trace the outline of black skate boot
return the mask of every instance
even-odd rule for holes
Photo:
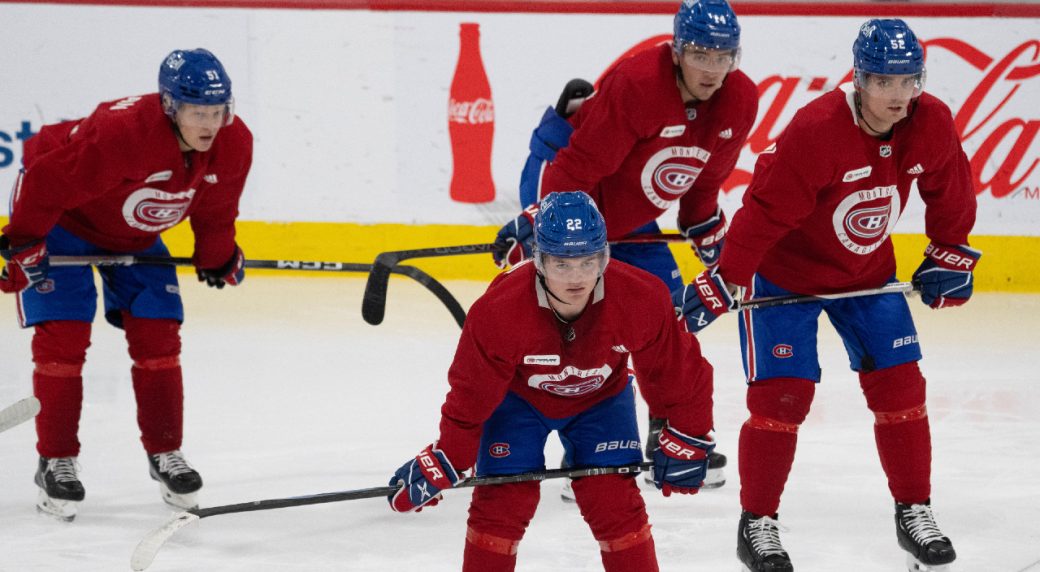
[[[777,515],[759,517],[747,511],[743,511],[738,530],[737,556],[744,565],[743,572],[794,572],[788,553],[784,550],[779,538],[779,523],[775,520]]]
[[[723,486],[726,481],[724,469],[727,463],[727,458],[724,454],[713,451],[709,453],[708,464],[708,469],[701,489],[714,489]],[[650,420],[647,440],[645,446],[644,453],[647,460],[652,461],[654,451],[659,448],[658,439],[666,420],[651,417]],[[652,471],[646,471],[643,478],[647,484],[654,484]]]
[[[908,505],[896,502],[895,518],[898,544],[908,553],[907,560],[908,570],[912,572],[938,572],[950,569],[947,565],[956,560],[956,553],[949,538],[943,535],[936,524],[930,505],[930,499],[921,504]]]
[[[163,500],[168,504],[180,509],[190,509],[197,508],[196,492],[203,486],[201,475],[189,465],[179,449],[164,453],[149,455],[150,473],[151,478],[159,482]]]
[[[77,511],[77,503],[85,498],[85,491],[77,475],[77,466],[76,457],[47,458],[40,457],[37,471],[34,478],[35,483],[40,489],[37,502],[37,509],[41,514],[45,514],[66,522],[71,522],[75,518]]]

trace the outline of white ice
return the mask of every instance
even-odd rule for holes
[[[364,323],[359,313],[363,279],[253,276],[237,289],[209,290],[183,277],[187,320],[183,329],[186,400],[184,452],[206,479],[200,498],[203,507],[384,485],[397,467],[436,437],[439,410],[459,329],[434,297],[414,283],[396,279],[391,283],[386,321],[377,328]],[[1040,295],[982,294],[961,308],[933,312],[912,300],[925,357],[921,367],[930,383],[928,405],[934,441],[933,503],[939,524],[956,544],[958,572],[1040,570],[1040,378],[1035,351],[1040,324]],[[30,422],[0,434],[0,571],[126,571],[136,542],[174,514],[161,501],[138,438],[127,355],[121,334],[98,319],[85,373],[85,399],[80,433],[82,477],[87,493],[74,524],[61,523],[35,513],[35,432]],[[470,490],[449,491],[441,505],[418,514],[394,515],[383,498],[209,517],[180,531],[163,547],[149,571],[459,570]],[[873,445],[872,420],[838,339],[825,319],[820,326],[824,376],[811,413],[801,431],[797,459],[781,505],[782,539],[799,571],[902,571],[904,556],[895,541],[892,504]],[[706,354],[716,367],[716,421],[719,450],[729,455],[728,484],[692,497],[665,498],[644,486],[662,570],[738,571],[734,553],[738,514],[737,435],[746,413],[734,317],[727,315],[700,336]],[[574,506],[559,501],[559,480],[543,483],[541,506],[520,548],[518,571],[601,570],[596,544]],[[12,298],[0,302],[0,407],[31,394],[30,332],[17,330]],[[466,306],[484,289],[473,281],[446,284]],[[549,464],[559,458],[559,444],[550,444]]]

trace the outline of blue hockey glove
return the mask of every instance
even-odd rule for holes
[[[452,487],[460,480],[460,476],[442,451],[436,448],[436,442],[422,450],[419,455],[402,465],[389,480],[389,486],[402,485],[401,489],[388,498],[391,509],[396,512],[419,512],[425,506],[434,506],[439,502],[441,491]]]
[[[672,293],[673,304],[676,310],[677,316],[682,316],[686,325],[686,330],[691,333],[697,333],[712,322],[719,316],[737,308],[737,303],[729,292],[727,284],[717,272],[717,267],[701,272],[691,283]]]
[[[679,230],[686,237],[692,241],[691,247],[706,268],[711,269],[718,264],[727,228],[727,220],[724,212],[719,207],[715,214],[707,220],[690,226],[684,226],[679,222]]]
[[[912,276],[912,284],[920,291],[922,301],[932,308],[940,308],[958,306],[966,303],[973,293],[973,271],[983,252],[964,245],[956,246],[947,246],[930,243],[924,253],[925,259]]]
[[[205,281],[209,287],[213,287],[221,289],[226,285],[236,286],[244,280],[244,265],[245,261],[243,253],[236,243],[234,252],[231,258],[221,268],[215,269],[197,269],[196,271],[199,283]]]
[[[658,437],[659,448],[653,452],[653,474],[655,486],[663,492],[664,496],[668,496],[672,493],[685,494],[697,494],[706,476],[708,464],[708,457],[715,447],[714,439],[710,436],[692,437],[684,434],[666,425]]]
[[[45,239],[40,239],[18,246],[11,246],[9,237],[0,234],[0,256],[7,262],[0,276],[0,291],[8,293],[20,292],[25,289],[36,285],[46,279],[50,266],[48,252]]]
[[[537,203],[529,206],[518,216],[500,229],[497,234],[492,252],[495,263],[500,269],[504,269],[508,266],[512,266],[531,256],[534,236],[534,217],[539,207]]]
[[[532,133],[529,145],[530,153],[522,170],[519,188],[521,204],[531,204],[537,202],[543,163],[554,160],[558,151],[568,145],[569,139],[573,131],[573,127],[551,107],[546,109],[538,125]]]

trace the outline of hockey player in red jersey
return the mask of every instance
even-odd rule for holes
[[[654,453],[654,480],[663,493],[697,493],[706,473],[708,455],[712,449],[712,368],[701,355],[696,338],[682,332],[663,286],[654,276],[619,262],[608,263],[610,256],[603,219],[586,193],[566,192],[548,194],[535,218],[534,259],[498,276],[470,309],[448,377],[451,388],[441,409],[440,438],[398,470],[389,482],[403,488],[389,499],[392,509],[401,513],[437,503],[439,492],[459,482],[463,470],[476,466],[476,475],[517,474],[545,469],[544,444],[549,432],[558,431],[571,467],[631,465],[642,459],[628,362],[630,357],[644,398],[668,420],[658,439],[663,446]],[[658,570],[646,509],[634,478],[622,474],[575,479],[573,487],[577,502],[599,545],[604,569],[609,571]],[[470,507],[463,566],[464,571],[514,570],[520,541],[539,503],[539,482],[476,487]]]
[[[49,255],[89,255],[128,254],[169,256],[159,234],[188,218],[195,236],[194,262],[199,280],[218,288],[243,281],[244,256],[234,240],[239,199],[252,161],[252,134],[234,113],[230,79],[218,59],[205,49],[174,51],[162,61],[159,72],[159,92],[101,103],[89,117],[46,126],[25,144],[24,165],[12,193],[10,219],[0,238],[0,253],[6,261],[0,288],[16,295],[21,327],[35,328],[32,345],[34,393],[43,406],[36,422],[40,458],[35,480],[40,489],[39,510],[70,521],[85,493],[78,476],[78,429],[83,391],[81,374],[98,303],[91,266],[50,267]],[[183,401],[179,328],[184,316],[174,267],[137,265],[126,267],[98,267],[104,286],[105,320],[126,332],[139,427],[151,477],[159,481],[164,500],[183,509],[193,507],[203,480],[181,454]]]
[[[925,206],[925,231],[931,242],[913,279],[925,303],[935,309],[966,303],[973,291],[973,269],[981,254],[967,245],[975,218],[976,202],[969,167],[947,105],[922,90],[925,78],[924,52],[910,28],[902,20],[870,20],[861,27],[853,47],[854,81],[820,97],[800,110],[773,147],[761,155],[741,209],[735,215],[719,266],[698,276],[673,302],[683,309],[688,329],[695,332],[732,307],[733,297],[743,287],[749,297],[797,294],[823,294],[879,287],[895,279],[896,266],[890,234],[916,186]],[[798,430],[809,410],[820,375],[816,336],[818,316],[824,311],[843,340],[870,410],[875,414],[874,430],[879,456],[894,500],[898,542],[907,551],[910,570],[940,570],[957,557],[950,541],[938,528],[930,508],[931,445],[918,338],[905,297],[889,294],[743,311],[739,317],[750,416],[742,428],[739,446],[742,508],[738,553],[749,571],[792,571],[790,558],[780,543],[776,520],[781,494],[793,462]]]
[[[531,151],[521,179],[520,203],[528,207],[550,192],[586,188],[599,206],[608,226],[608,239],[613,240],[633,235],[660,233],[657,217],[678,202],[678,227],[692,242],[692,249],[707,268],[716,266],[726,231],[726,216],[717,203],[720,188],[732,171],[757,115],[758,88],[740,69],[740,26],[727,0],[684,0],[674,18],[674,39],[621,61],[604,76],[597,90],[567,119],[569,94],[566,90],[556,109],[548,108],[529,142]],[[611,257],[651,272],[663,280],[671,292],[684,285],[675,258],[664,243],[614,244]],[[496,242],[502,253],[495,256],[500,266],[520,261],[530,253],[531,233],[529,211],[500,229]],[[725,457],[716,451],[705,488],[723,485]],[[649,458],[661,420],[651,411],[651,431],[646,453]]]

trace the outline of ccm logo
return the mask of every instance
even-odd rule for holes
[[[918,343],[918,335],[913,335],[911,336],[907,336],[900,338],[896,338],[893,343],[893,349]]]
[[[772,348],[772,355],[779,359],[784,359],[793,357],[793,349],[791,345],[785,344],[778,344]]]

